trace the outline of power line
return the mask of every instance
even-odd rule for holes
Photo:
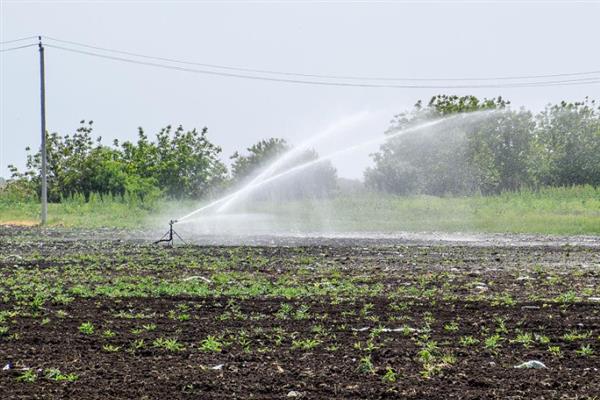
[[[28,36],[30,37],[26,37],[4,41],[0,41],[0,45],[2,45],[17,42],[34,39],[36,39],[39,37],[37,36]]]
[[[374,77],[339,75],[313,74],[289,72],[229,66],[224,65],[194,62],[171,58],[152,56],[144,54],[114,49],[72,41],[64,40],[46,36],[43,36],[45,39],[61,43],[69,44],[102,51],[160,61],[164,61],[175,63],[235,71],[298,77],[307,78],[333,79],[342,80],[377,81],[471,81],[518,80],[582,76],[600,74],[600,70],[568,73],[532,75],[488,77],[484,78],[423,78]]]
[[[37,46],[37,44],[27,44],[29,45],[24,45],[10,48],[2,49],[0,49],[0,52],[6,52],[21,49],[30,47],[35,46]]]
[[[489,84],[443,85],[402,85],[341,82],[319,81],[268,77],[244,74],[222,72],[189,68],[137,60],[121,57],[102,54],[89,51],[80,50],[56,45],[46,44],[46,47],[54,48],[70,52],[129,63],[187,72],[245,79],[278,82],[301,84],[327,86],[374,88],[418,89],[459,89],[482,88],[507,88],[530,87],[571,85],[590,84],[600,83],[600,77],[594,77],[564,80]]]

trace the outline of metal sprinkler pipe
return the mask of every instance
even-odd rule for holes
[[[172,247],[174,244],[174,238],[175,236],[185,244],[187,244],[175,230],[174,231],[173,225],[179,221],[177,220],[170,220],[169,223],[169,228],[167,232],[158,240],[153,243],[156,244],[163,242]]]

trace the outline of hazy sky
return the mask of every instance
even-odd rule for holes
[[[549,74],[600,70],[600,2],[524,2],[502,1],[494,2],[462,1],[369,2],[109,1],[1,1],[0,42],[40,34],[65,40],[162,57],[249,68],[316,74],[386,77],[486,77]],[[108,144],[115,138],[134,140],[140,125],[151,135],[167,124],[182,124],[187,128],[209,126],[209,140],[223,147],[223,159],[263,138],[275,136],[297,143],[344,116],[367,110],[379,111],[376,119],[365,124],[355,133],[369,138],[380,134],[394,113],[407,109],[419,99],[427,100],[436,93],[467,94],[490,97],[500,95],[517,104],[538,109],[549,102],[580,100],[587,95],[600,101],[600,84],[527,88],[455,89],[397,89],[315,86],[248,80],[183,72],[125,63],[46,48],[47,130],[73,134],[81,119],[94,119],[95,132]],[[1,100],[0,111],[0,175],[8,176],[7,164],[25,165],[25,146],[39,147],[39,72],[37,47],[0,53]],[[366,162],[365,158],[347,159],[338,166],[343,176],[359,176]],[[6,44],[0,49],[33,42],[28,41]]]

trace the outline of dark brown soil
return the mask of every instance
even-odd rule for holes
[[[71,302],[48,302],[33,312],[25,312],[10,280],[17,279],[17,269],[32,269],[48,280],[63,268],[86,268],[116,277],[123,273],[121,260],[110,264],[109,259],[131,259],[140,277],[169,276],[175,272],[188,276],[193,272],[160,263],[175,256],[187,261],[209,254],[219,259],[229,258],[231,247],[192,247],[159,251],[148,245],[113,241],[95,243],[37,237],[25,229],[26,237],[8,239],[6,230],[0,233],[0,270],[6,286],[0,286],[0,313],[19,312],[5,317],[8,332],[0,338],[0,368],[10,363],[11,368],[0,372],[0,399],[328,399],[597,399],[600,394],[600,303],[596,301],[600,271],[599,250],[573,247],[481,247],[375,246],[236,248],[238,258],[227,271],[252,271],[274,282],[298,268],[298,284],[315,284],[315,276],[339,267],[354,282],[380,282],[384,289],[377,294],[352,297],[310,295],[299,297],[264,296],[188,295],[135,297],[75,296]],[[525,287],[521,278],[534,264],[562,280],[549,287],[540,276]],[[482,291],[512,294],[514,301],[475,300],[470,296],[479,282],[486,282]],[[422,284],[416,293],[398,292],[399,287],[418,284],[420,278],[449,270],[453,281],[447,285],[437,278]],[[534,290],[549,297],[572,290],[577,297],[567,301],[531,300],[528,291]],[[50,368],[79,376],[74,382],[56,382],[44,376]],[[156,345],[157,339],[176,339],[182,348],[174,352]],[[543,361],[547,369],[519,369],[513,367],[529,360]],[[35,383],[17,380],[28,368],[36,373]],[[429,342],[433,372],[429,375],[423,352]],[[211,351],[202,344],[208,338],[216,339],[222,347]],[[67,254],[86,254],[100,257],[74,262]],[[86,321],[94,325],[93,334],[83,334],[80,328]],[[498,335],[498,347],[486,346],[486,339]],[[448,291],[427,295],[432,285]],[[385,380],[389,367],[394,371],[396,381]],[[531,343],[518,340],[523,333],[531,333]],[[313,340],[314,348],[300,348],[299,344]],[[297,265],[299,255],[314,258]],[[259,266],[250,266],[257,257],[266,260]],[[478,339],[477,344],[465,345],[464,338]],[[208,277],[207,270],[199,269],[192,273]],[[160,266],[156,271],[139,267],[145,265]],[[360,360],[369,357],[372,369]],[[591,348],[591,354],[583,354],[581,348]],[[560,348],[560,354],[550,351],[548,347]]]

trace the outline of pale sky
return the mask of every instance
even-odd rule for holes
[[[420,1],[345,2],[339,1],[259,1],[18,1],[0,0],[0,42],[39,34],[55,38],[148,55],[204,63],[309,74],[426,78],[473,78],[556,74],[600,70],[600,2],[554,1]],[[242,79],[161,69],[71,53],[48,47],[46,51],[47,127],[50,132],[73,133],[82,119],[94,119],[95,132],[108,145],[114,139],[135,140],[139,125],[151,136],[166,124],[209,128],[209,140],[223,147],[223,159],[265,137],[283,137],[296,144],[344,116],[367,110],[377,112],[378,119],[369,122],[352,134],[371,138],[380,134],[394,114],[438,93],[492,97],[502,95],[515,105],[538,109],[550,102],[581,100],[586,96],[600,100],[600,84],[520,88],[436,89],[405,89],[316,86]],[[7,164],[25,165],[25,146],[39,147],[39,71],[37,47],[0,53],[0,176],[8,176]],[[340,160],[340,175],[359,178],[369,159],[365,156]],[[31,40],[1,45],[0,49],[36,42]]]

